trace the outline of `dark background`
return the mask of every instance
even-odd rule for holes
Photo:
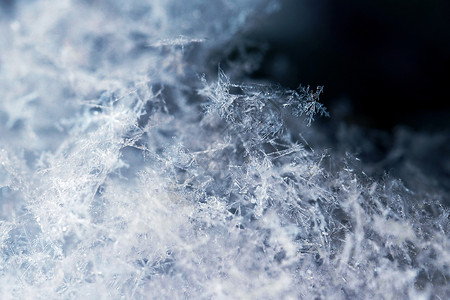
[[[253,78],[269,78],[291,88],[296,88],[299,84],[315,86],[324,84],[325,88],[321,101],[325,103],[332,113],[338,105],[346,104],[345,121],[357,125],[389,131],[401,124],[416,130],[440,131],[449,129],[449,102],[450,90],[448,79],[450,75],[450,1],[432,0],[417,1],[413,0],[348,0],[344,1],[322,0],[284,0],[280,10],[268,18],[261,20],[262,25],[248,34],[249,38],[268,43],[261,68],[252,74]]]

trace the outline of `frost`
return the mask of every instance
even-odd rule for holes
[[[323,86],[319,86],[315,92],[311,91],[309,86],[305,87],[300,87],[298,92],[294,91],[290,91],[290,95],[288,103],[284,104],[284,106],[294,106],[294,112],[297,116],[300,115],[305,115],[307,121],[309,127],[314,120],[314,115],[318,114],[329,117],[329,114],[324,106],[319,101],[318,103],[319,97],[323,90]],[[299,101],[300,98],[303,101]]]
[[[441,191],[408,189],[401,180],[390,177],[374,178],[365,175],[355,157],[309,146],[298,133],[303,130],[322,137],[326,134],[311,125],[316,115],[328,116],[328,112],[318,101],[323,88],[301,87],[294,92],[272,84],[232,83],[240,68],[215,74],[216,64],[206,59],[220,52],[228,41],[243,42],[239,34],[259,12],[269,10],[275,5],[266,1],[89,1],[17,1],[9,19],[0,21],[0,108],[0,291],[3,299],[177,299],[181,298],[206,299],[390,299],[445,298],[449,293],[449,212],[444,203],[447,195]]]
[[[309,127],[316,114],[324,116],[329,116],[329,114],[324,106],[318,102],[319,97],[324,87],[318,87],[316,92],[312,92],[309,87],[299,87],[298,91],[290,90],[285,90],[280,87],[254,84],[232,84],[223,70],[219,68],[217,83],[209,84],[203,76],[202,80],[204,87],[199,90],[199,94],[210,99],[206,107],[207,114],[216,112],[221,118],[228,121],[241,132],[250,132],[258,134],[253,140],[264,142],[277,137],[281,134],[286,117],[286,111],[290,110],[290,113],[298,117],[305,114],[305,121]]]

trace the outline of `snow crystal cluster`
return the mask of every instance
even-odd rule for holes
[[[443,204],[445,194],[408,190],[399,179],[367,177],[359,168],[357,159],[310,146],[301,137],[302,130],[321,135],[320,130],[308,126],[314,118],[329,113],[318,100],[322,88],[300,87],[296,92],[272,85],[245,81],[245,67],[226,64],[218,68],[221,52],[231,44],[245,43],[239,35],[257,19],[276,8],[276,3],[258,0],[220,0],[208,1],[18,0],[1,6],[0,43],[0,299],[446,299],[450,294],[449,210]]]

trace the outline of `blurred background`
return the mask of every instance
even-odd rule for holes
[[[450,1],[442,0],[364,0],[335,1],[331,0],[283,0],[279,11],[268,18],[261,21],[262,25],[248,34],[250,38],[266,42],[267,47],[261,68],[251,75],[255,78],[269,78],[291,88],[296,88],[299,84],[315,86],[324,84],[325,92],[321,99],[333,112],[334,106],[338,105],[347,122],[388,131],[399,125],[405,125],[417,129],[436,130],[449,129],[450,63]]]

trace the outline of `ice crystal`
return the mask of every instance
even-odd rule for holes
[[[227,121],[241,132],[250,132],[257,135],[250,139],[259,143],[266,142],[279,136],[283,129],[286,117],[285,114],[290,111],[290,113],[298,117],[304,115],[306,116],[305,121],[309,127],[316,114],[324,116],[330,116],[326,109],[318,100],[323,87],[318,87],[316,92],[311,92],[309,86],[305,88],[300,86],[298,91],[281,89],[281,87],[256,84],[232,84],[223,70],[219,68],[217,83],[208,84],[204,76],[202,78],[203,88],[199,90],[199,94],[211,100],[205,105],[207,113],[216,113],[223,119]]]
[[[208,56],[219,52],[229,40],[241,41],[240,33],[258,12],[270,10],[273,4],[266,1],[68,1],[15,1],[8,18],[0,22],[0,114],[0,294],[2,299],[309,299],[393,299],[444,298],[449,295],[449,210],[444,204],[446,193],[409,190],[398,178],[371,178],[363,173],[356,157],[312,147],[301,141],[297,132],[304,129],[319,135],[325,135],[310,125],[316,115],[329,115],[318,101],[322,88],[301,87],[296,91],[249,82],[232,83],[233,78],[220,69],[216,79],[217,64],[209,65]]]

